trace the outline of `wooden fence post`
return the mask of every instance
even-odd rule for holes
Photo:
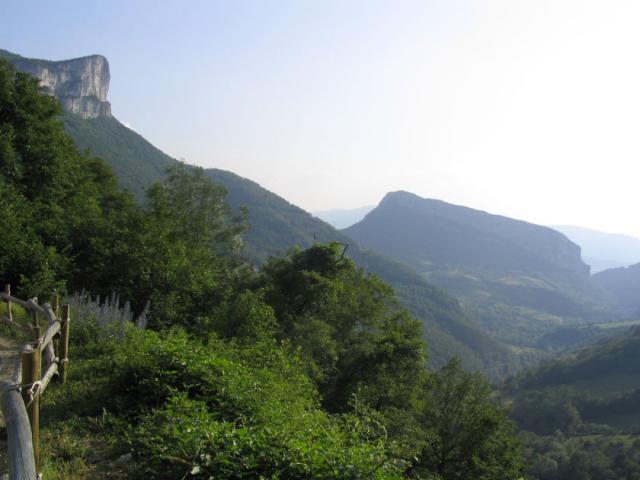
[[[31,312],[32,318],[32,328],[33,340],[37,342],[40,338],[41,334],[41,328],[38,321],[38,315],[36,311],[35,310]]]
[[[6,302],[7,306],[7,318],[9,318],[9,320],[13,320],[11,303],[8,299]],[[11,291],[10,284],[6,284],[4,290],[7,295],[11,295]]]
[[[60,299],[59,295],[56,290],[53,297],[52,309],[57,320],[60,320],[59,309],[60,311]],[[60,332],[54,337],[53,344],[52,342],[53,347],[54,357],[56,356],[60,359],[60,352],[59,339],[61,334]],[[57,379],[60,380],[59,372],[56,376]]]
[[[60,299],[59,294],[55,291],[52,303],[52,309],[56,317],[57,319],[59,315],[59,313]]]
[[[62,336],[60,340],[60,350],[59,354],[60,362],[60,375],[63,383],[66,383],[68,368],[69,333],[70,325],[70,307],[68,303],[63,306],[63,316],[61,324],[61,330]]]
[[[36,344],[34,347],[21,353],[22,365],[22,395],[26,406],[31,428],[33,449],[35,461],[36,471],[40,473],[40,433],[39,429],[40,401],[41,357],[40,344]]]

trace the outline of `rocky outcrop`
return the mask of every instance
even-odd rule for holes
[[[65,110],[78,115],[85,119],[111,115],[111,106],[107,99],[110,77],[108,61],[104,56],[96,55],[61,61],[50,61],[26,58],[6,52],[0,51],[0,55],[8,59],[18,70],[29,73],[40,79],[40,84],[44,93],[57,96]]]

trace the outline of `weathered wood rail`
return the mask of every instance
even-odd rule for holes
[[[21,342],[0,337],[0,408],[6,424],[8,447],[9,480],[34,480],[40,478],[40,437],[39,432],[40,398],[51,381],[56,377],[65,383],[67,374],[70,318],[68,305],[63,306],[61,319],[58,318],[59,311],[57,295],[54,300],[53,306],[47,303],[39,305],[36,299],[22,300],[12,296],[8,284],[0,295],[0,299],[6,303],[6,315],[0,316],[0,322],[22,332],[33,340]],[[24,325],[14,319],[12,312],[12,304],[20,305],[31,316],[31,322]],[[46,328],[43,334],[39,318],[46,318]]]

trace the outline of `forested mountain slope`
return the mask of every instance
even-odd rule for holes
[[[606,320],[615,316],[607,296],[590,278],[588,266],[581,260],[579,247],[557,232],[549,228],[435,200],[427,199],[405,192],[394,192],[387,195],[378,206],[360,222],[343,231],[366,247],[383,253],[416,269],[431,282],[446,289],[461,300],[468,312],[503,340],[519,346],[536,347],[542,337],[562,325]]]
[[[369,272],[375,273],[393,286],[402,303],[425,324],[425,334],[429,344],[432,364],[441,366],[448,358],[459,356],[467,368],[481,370],[498,377],[517,369],[520,361],[511,350],[488,336],[464,315],[457,301],[416,274],[412,269],[373,252],[361,250],[354,241],[329,225],[253,182],[227,171],[208,169],[206,175],[225,186],[228,191],[227,200],[233,209],[248,208],[249,230],[244,234],[245,246],[244,253],[253,263],[262,264],[270,256],[281,256],[294,246],[305,248],[317,242],[337,241],[349,246],[347,254]],[[63,118],[67,130],[81,149],[86,149],[111,165],[119,179],[120,184],[128,189],[142,202],[145,188],[155,181],[161,179],[165,168],[180,163],[155,147],[135,132],[124,126],[108,112],[94,115],[92,110],[79,115],[67,112]],[[50,67],[46,78],[60,76],[60,82],[67,80],[64,62],[44,63]],[[77,82],[83,83],[94,67],[88,56],[86,62],[82,62],[75,73]],[[89,78],[91,84],[98,84],[100,92],[108,90],[108,78]],[[83,104],[83,94],[86,89],[80,89],[76,103]],[[30,61],[19,56],[21,63]]]
[[[125,126],[112,116],[104,116],[88,120],[72,114],[66,113],[63,118],[67,131],[74,139],[80,150],[88,149],[94,155],[107,160],[118,178],[120,185],[130,191],[140,201],[144,200],[145,190],[150,184],[162,178],[167,167],[174,165],[178,162],[153,146],[137,133]]]
[[[617,478],[637,478],[640,468],[640,459],[638,455],[640,419],[640,331],[636,328],[625,333],[603,340],[570,355],[521,374],[509,380],[503,391],[504,398],[511,406],[512,417],[523,430],[521,434],[530,478],[537,480],[553,480],[560,479],[583,480],[587,479],[602,480]]]
[[[607,450],[609,444],[617,443],[619,447],[627,444],[631,434],[635,441],[640,424],[640,331],[637,327],[625,333],[596,343],[562,359],[555,360],[537,368],[527,371],[508,381],[503,391],[504,396],[511,404],[512,416],[522,429],[533,433],[526,440],[536,445],[535,449],[552,457],[558,455],[562,449],[567,448],[572,451]],[[554,447],[539,445],[535,435],[553,436],[553,441],[567,442],[563,448],[559,443]],[[582,438],[591,438],[591,445],[583,445]],[[540,474],[540,478],[555,478]],[[534,456],[535,463],[543,460]]]
[[[610,398],[622,394],[626,394],[640,388],[640,329],[634,327],[625,333],[601,340],[564,358],[552,361],[524,374],[515,382],[519,389],[541,389],[561,386],[570,387],[596,397]],[[640,403],[636,406],[640,413]]]
[[[401,301],[410,311],[424,322],[433,365],[440,365],[453,356],[459,356],[467,368],[483,370],[493,376],[502,376],[519,367],[520,361],[509,349],[492,339],[469,321],[462,312],[457,301],[441,290],[431,285],[409,268],[373,252],[364,251],[351,239],[327,224],[250,180],[230,172],[216,169],[206,169],[206,175],[225,186],[228,192],[227,199],[232,208],[247,207],[250,227],[245,236],[245,254],[255,262],[262,263],[270,256],[282,255],[293,246],[307,247],[316,242],[338,241],[348,245],[347,254],[366,270],[377,274],[392,285]],[[180,163],[159,150],[143,138],[113,118],[82,119],[74,115],[65,115],[64,119],[67,129],[78,145],[107,161],[114,169],[121,182],[139,196],[145,187],[162,177],[163,168]]]
[[[619,307],[627,317],[631,316],[636,317],[640,312],[640,263],[634,265],[606,270],[598,273],[593,277],[595,282],[612,295]]]

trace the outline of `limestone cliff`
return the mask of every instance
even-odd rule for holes
[[[111,107],[107,99],[110,77],[108,60],[104,57],[99,55],[95,55],[63,61],[51,61],[26,58],[0,50],[0,56],[8,59],[18,70],[29,73],[40,79],[42,91],[50,95],[54,95],[61,101],[63,108],[67,111],[78,115],[85,119],[111,115]]]

